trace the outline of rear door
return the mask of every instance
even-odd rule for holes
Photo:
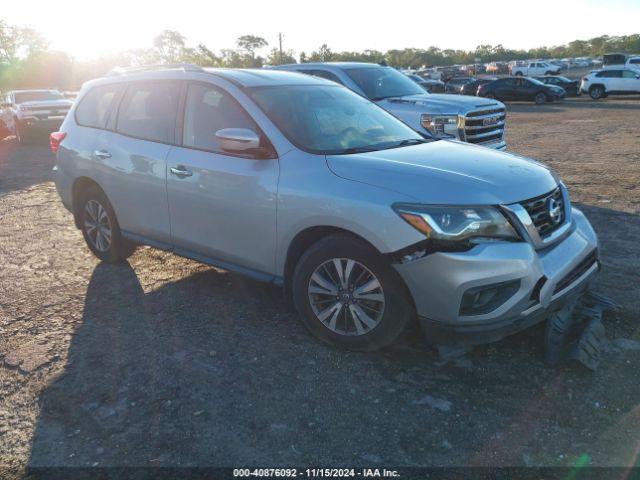
[[[166,158],[175,140],[175,130],[180,89],[180,82],[171,80],[135,81],[127,86],[109,130],[102,131],[95,145],[93,156],[100,173],[100,182],[113,206],[124,234],[134,238],[139,237],[146,242],[164,248],[169,248],[171,239],[166,187]]]
[[[176,253],[230,267],[242,267],[255,272],[269,273],[274,271],[276,231],[276,203],[279,169],[277,158],[258,159],[251,156],[233,154],[223,151],[215,135],[217,131],[227,128],[240,128],[252,130],[262,137],[267,148],[268,141],[252,118],[228,91],[210,83],[193,82],[188,85],[184,101],[184,118],[182,124],[181,146],[174,147],[170,153],[167,164],[168,171],[167,186],[172,229],[172,240]]]
[[[495,89],[496,93],[496,97],[501,100],[507,100],[509,101],[517,99],[516,92],[516,78],[508,78],[497,81]]]

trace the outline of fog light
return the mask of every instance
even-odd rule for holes
[[[468,290],[463,294],[459,312],[460,316],[479,315],[490,313],[502,305],[518,291],[520,287],[520,280],[515,280],[500,283],[475,287]]]

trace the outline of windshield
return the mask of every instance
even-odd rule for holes
[[[411,80],[405,75],[390,67],[373,67],[369,68],[363,68],[345,69],[346,74],[354,81],[367,97],[374,101],[392,97],[399,97],[426,93],[421,87]]]
[[[301,86],[258,87],[251,90],[251,97],[289,140],[303,150],[318,154],[344,154],[392,148],[424,142],[425,138],[378,106],[347,89],[339,86],[327,86],[307,85]]]
[[[15,103],[18,104],[26,102],[35,101],[43,101],[60,100],[64,99],[61,93],[57,91],[27,91],[23,92],[14,92]]]

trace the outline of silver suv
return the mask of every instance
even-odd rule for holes
[[[309,74],[334,81],[373,101],[419,132],[427,132],[438,138],[452,137],[467,142],[497,149],[505,149],[504,133],[506,120],[506,109],[503,103],[495,99],[445,94],[430,94],[408,77],[394,68],[371,63],[349,62],[328,62],[326,63],[305,63],[279,66],[274,68]]]
[[[465,143],[423,137],[372,102],[333,82],[296,73],[270,70],[224,70],[183,67],[115,74],[86,84],[60,130],[51,135],[52,149],[58,153],[55,180],[63,204],[71,211],[91,251],[103,261],[116,262],[127,258],[142,243],[286,287],[309,330],[326,342],[354,349],[372,349],[391,344],[415,315],[421,319],[429,338],[437,342],[456,340],[477,343],[498,339],[544,319],[555,309],[585,288],[598,269],[596,235],[584,215],[570,205],[566,188],[548,168],[532,160]]]

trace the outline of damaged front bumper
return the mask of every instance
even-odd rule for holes
[[[571,228],[563,239],[549,247],[537,251],[530,242],[507,243],[503,242],[481,244],[465,252],[436,252],[408,262],[393,265],[405,281],[412,295],[417,312],[428,339],[438,344],[449,343],[479,344],[493,342],[529,327],[545,319],[587,289],[599,269],[597,236],[581,211],[573,208]],[[465,295],[491,287],[498,290],[509,287],[508,297],[489,311],[465,312]]]

